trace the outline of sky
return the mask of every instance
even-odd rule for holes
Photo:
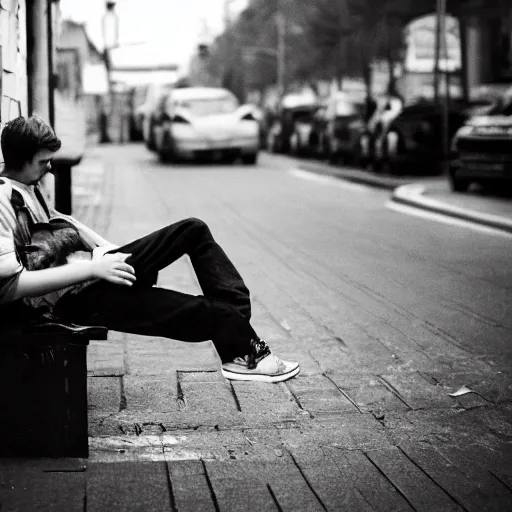
[[[224,5],[226,1],[230,1],[230,12],[233,16],[246,6],[248,0],[117,0],[115,9],[118,17],[120,48],[116,50],[114,58],[117,65],[158,64],[169,64],[174,63],[182,66],[186,65],[200,40],[211,39],[223,29]],[[62,18],[86,23],[86,29],[91,39],[99,48],[103,48],[102,19],[105,9],[105,0],[60,0]],[[205,36],[205,25],[207,29]]]

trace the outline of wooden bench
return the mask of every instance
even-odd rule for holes
[[[107,329],[102,327],[72,327],[54,323],[47,323],[16,334],[0,333],[0,457],[88,457],[87,369],[87,347],[91,339],[107,340]]]

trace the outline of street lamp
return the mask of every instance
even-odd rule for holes
[[[102,19],[102,31],[104,46],[104,59],[107,72],[108,90],[108,110],[112,109],[113,101],[112,76],[111,73],[112,69],[111,54],[111,50],[118,46],[119,26],[117,13],[115,11],[116,2],[111,0],[107,0],[105,4],[106,10]],[[103,104],[100,116],[100,143],[110,143],[111,141],[108,131],[108,118],[107,105]]]
[[[104,46],[106,50],[110,50],[118,46],[119,34],[119,26],[117,12],[116,14],[115,9],[116,1],[106,0],[106,10],[103,16],[102,23],[102,32],[103,36]]]

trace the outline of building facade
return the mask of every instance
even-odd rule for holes
[[[0,0],[0,68],[1,72],[0,79],[0,123],[4,123],[20,115],[26,115],[28,110],[27,65],[27,36],[26,13],[26,0]]]
[[[63,128],[67,129],[67,125],[62,125],[72,116],[79,117],[81,121],[80,129],[88,133],[93,133],[99,130],[100,114],[109,91],[107,70],[103,53],[99,51],[89,38],[83,24],[68,20],[63,20],[60,24],[56,52],[56,68],[57,80],[55,93],[56,97],[56,128],[59,132]],[[61,119],[61,127],[58,127],[59,115],[66,117]]]

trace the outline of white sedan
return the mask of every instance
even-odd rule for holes
[[[207,157],[213,159],[220,159],[227,162],[234,162],[239,156],[245,164],[256,164],[259,147],[259,125],[255,108],[248,105],[240,106],[235,96],[229,90],[218,88],[189,87],[173,89],[161,102],[153,129],[156,149],[161,159],[165,161],[178,159]]]

